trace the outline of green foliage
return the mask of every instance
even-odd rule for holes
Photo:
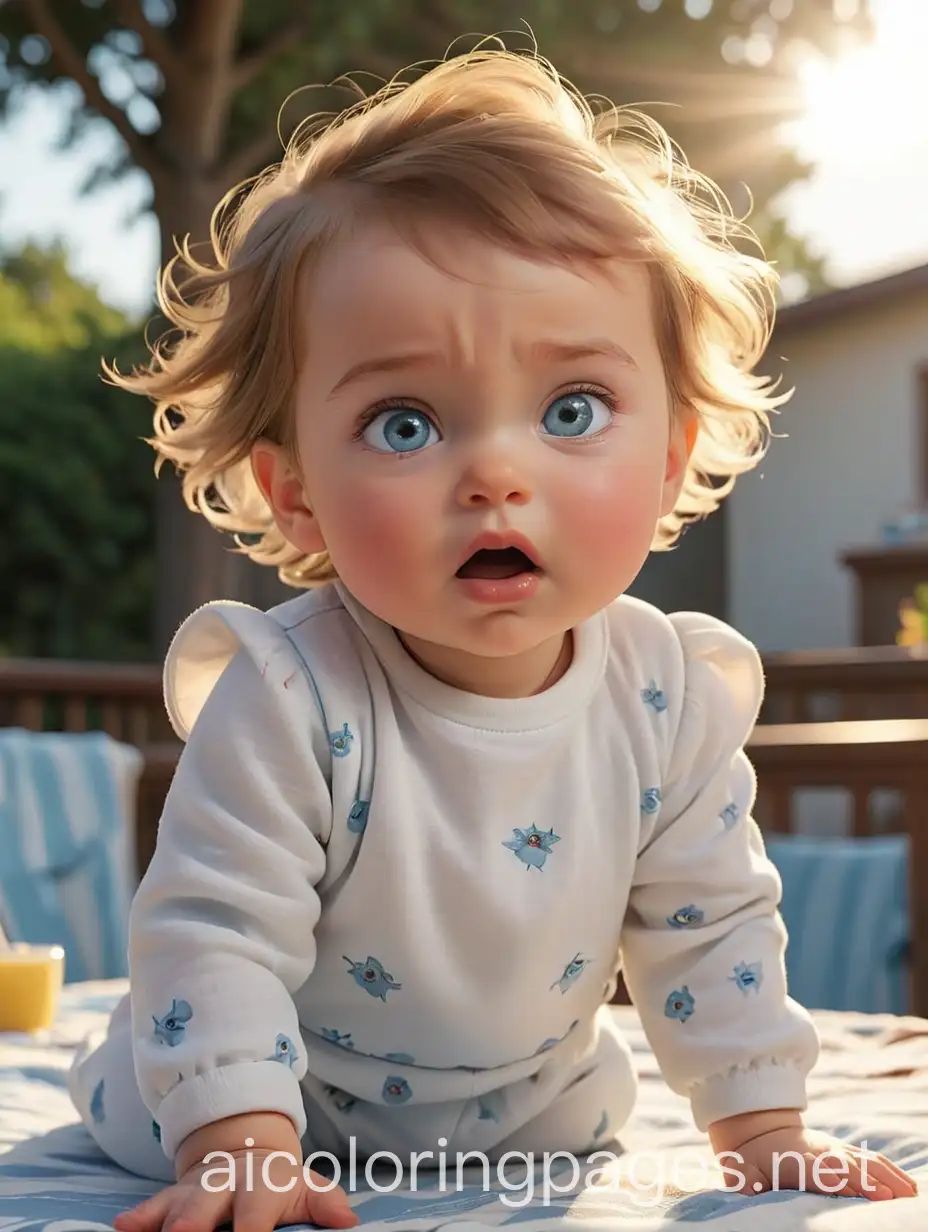
[[[95,288],[76,279],[69,273],[65,252],[59,244],[43,250],[32,244],[0,259],[0,345],[52,353],[60,347],[85,347],[98,337],[117,336],[126,332],[128,323],[122,314],[101,301]]]
[[[154,485],[151,450],[140,438],[150,430],[150,419],[143,401],[103,383],[100,356],[117,357],[125,368],[143,357],[140,335],[118,314],[101,303],[92,291],[67,275],[60,252],[43,254],[31,249],[5,262],[0,277],[0,526],[0,653],[19,656],[117,660],[148,659],[151,655],[151,616],[154,594]]]

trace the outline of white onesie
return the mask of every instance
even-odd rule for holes
[[[689,613],[669,617],[625,596],[574,631],[574,661],[557,684],[537,696],[505,700],[466,694],[431,677],[406,652],[396,634],[336,583],[264,613],[237,603],[212,603],[193,614],[177,634],[165,667],[166,701],[175,729],[187,742],[165,807],[156,852],[132,906],[130,951],[133,1048],[138,1084],[168,1159],[189,1132],[223,1117],[259,1110],[279,1110],[303,1133],[315,1106],[347,1136],[355,1118],[384,1149],[431,1147],[448,1132],[472,1150],[507,1141],[595,1068],[596,1056],[611,1049],[613,1100],[588,1081],[589,1143],[630,1113],[635,1081],[628,1051],[603,1038],[603,1005],[613,994],[619,962],[668,1085],[691,1100],[697,1126],[751,1109],[806,1106],[805,1079],[819,1052],[812,1020],[786,995],[779,881],[750,815],[756,782],[742,747],[757,717],[764,683],[758,654],[740,635],[711,617]]]

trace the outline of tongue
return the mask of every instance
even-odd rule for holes
[[[481,550],[475,553],[460,569],[457,576],[463,578],[503,579],[513,577],[533,569],[531,562],[521,550],[514,548],[497,550]]]

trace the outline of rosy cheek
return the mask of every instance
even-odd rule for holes
[[[577,484],[562,505],[561,523],[566,532],[564,545],[571,554],[576,554],[577,562],[606,561],[648,551],[660,509],[661,484],[653,466],[644,465],[626,466],[619,471],[611,468],[602,472],[588,471],[582,484]]]
[[[423,542],[422,519],[428,515],[409,496],[415,492],[415,485],[360,485],[341,487],[335,500],[324,512],[320,508],[320,518],[335,564],[348,586],[364,602],[364,597],[358,588],[373,591],[402,584],[403,575],[409,578],[408,566],[414,564],[418,545]]]

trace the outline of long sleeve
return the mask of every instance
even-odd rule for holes
[[[159,1128],[163,1148],[169,1159],[189,1133],[218,1119],[254,1111],[275,1111],[290,1117],[300,1136],[306,1128],[299,1081],[307,1069],[293,997],[309,976],[315,963],[314,933],[321,910],[316,887],[325,870],[324,846],[331,822],[331,800],[325,774],[327,743],[307,674],[283,631],[267,616],[243,605],[215,604],[192,615],[177,636],[166,666],[166,698],[175,729],[187,739],[162,815],[156,850],[134,901],[130,918],[130,975],[135,1063],[141,1094]]]
[[[818,1035],[807,1012],[788,997],[784,963],[786,934],[778,909],[782,889],[777,871],[766,856],[760,832],[751,815],[756,789],[755,775],[743,748],[757,717],[763,693],[763,670],[755,649],[729,627],[708,617],[684,614],[672,618],[682,651],[668,682],[665,714],[669,752],[660,805],[644,831],[621,942],[626,982],[667,1084],[690,1100],[696,1125],[703,1130],[716,1120],[754,1110],[806,1106],[806,1078],[818,1056]]]

